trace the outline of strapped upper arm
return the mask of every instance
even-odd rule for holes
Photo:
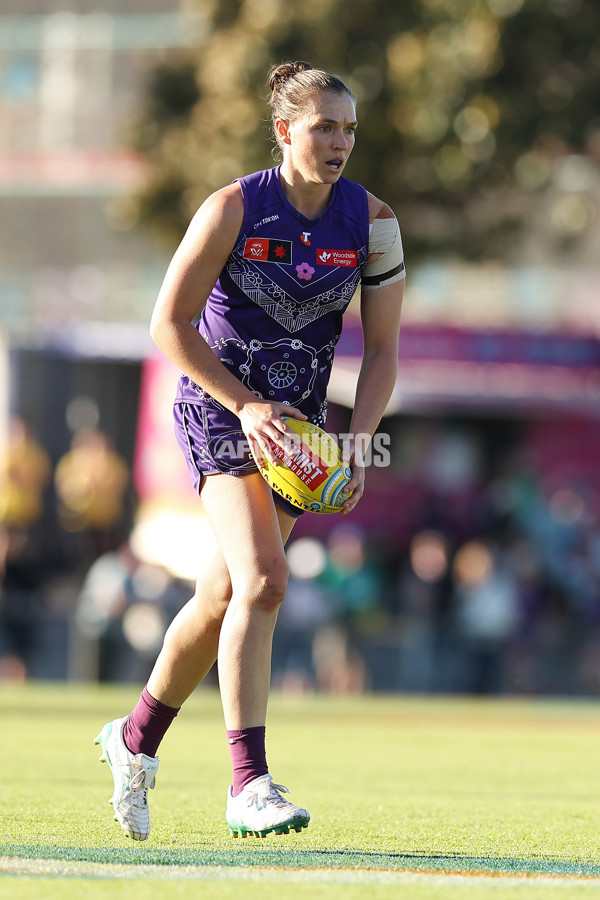
[[[395,283],[405,277],[405,269],[403,248],[399,226],[395,216],[376,217],[370,226],[369,245],[369,260],[362,273],[362,290],[368,290]]]
[[[369,194],[369,206],[371,222],[368,263],[364,270],[361,288],[361,314],[365,353],[385,348],[392,354],[397,354],[398,337],[402,304],[404,292],[404,259],[399,228],[395,215],[388,205]],[[365,279],[372,279],[370,283],[365,283]]]

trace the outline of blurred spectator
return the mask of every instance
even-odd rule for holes
[[[273,683],[284,691],[300,692],[315,687],[315,667],[313,657],[313,641],[319,628],[334,619],[335,609],[328,592],[320,582],[328,562],[327,552],[323,543],[316,538],[306,536],[291,541],[286,550],[290,574],[285,600],[280,609],[274,635],[272,661]]]
[[[189,587],[184,594],[175,590],[172,579],[162,567],[142,563],[134,553],[129,543],[125,543],[116,550],[103,554],[90,567],[78,599],[75,619],[80,633],[89,643],[87,658],[92,670],[85,674],[101,681],[143,680],[148,674],[169,622],[189,597]]]
[[[28,532],[24,529],[0,530],[0,678],[23,681],[28,677],[39,642],[43,608],[41,591],[45,573],[43,565]]]
[[[45,573],[31,530],[40,520],[43,510],[43,492],[50,479],[51,465],[45,450],[38,444],[29,425],[15,416],[10,422],[7,445],[0,459],[0,678],[23,680],[29,675],[38,643],[42,609],[41,589]]]
[[[291,573],[285,599],[280,609],[273,641],[272,670],[272,679],[275,686],[283,690],[298,693],[315,687],[315,670],[313,658],[313,640],[319,628],[333,618],[334,610],[325,591],[317,582],[305,576],[293,574],[293,565],[290,560]],[[294,544],[300,545],[311,541],[311,538],[302,538]],[[295,548],[292,544],[291,551],[293,561]]]
[[[368,550],[364,530],[353,523],[345,523],[336,526],[330,533],[327,543],[327,563],[318,582],[330,592],[334,610],[340,618],[347,620],[356,620],[373,612],[380,602],[382,587],[383,573],[378,561]]]
[[[357,623],[379,604],[381,592],[382,574],[377,564],[367,553],[363,529],[351,524],[343,524],[333,528],[326,545],[312,537],[302,537],[292,542],[287,550],[290,579],[285,600],[279,613],[273,648],[273,681],[284,690],[304,690],[312,687],[338,693],[359,692],[365,689],[366,666],[350,635],[352,629],[341,623]]]
[[[354,694],[363,692],[366,684],[366,668],[361,654],[355,649],[350,646],[347,628],[332,624],[319,630],[315,636],[313,648],[313,655],[316,674],[316,684],[319,690],[335,694]]]
[[[95,670],[92,675],[100,681],[119,680],[120,672],[128,647],[123,633],[122,620],[133,590],[132,577],[139,563],[128,544],[125,544],[116,551],[106,553],[97,558],[88,570],[77,602],[76,623],[82,635],[89,640],[97,652],[92,666]],[[94,654],[90,652],[90,662]]]
[[[128,464],[114,451],[111,439],[98,429],[84,429],[74,435],[71,448],[58,462],[55,473],[55,485],[59,503],[59,521],[64,529],[71,532],[86,532],[91,536],[93,553],[95,557],[114,548],[119,538],[119,527],[124,517],[124,499],[129,480]]]
[[[447,689],[448,684],[453,683],[452,668],[456,654],[453,650],[455,635],[447,616],[448,596],[449,550],[446,538],[439,531],[425,530],[417,533],[411,542],[409,550],[409,565],[402,571],[398,584],[398,591],[401,598],[402,609],[398,618],[400,624],[398,669],[403,689],[413,691],[439,691]]]
[[[456,612],[459,636],[464,646],[466,668],[465,691],[476,694],[497,693],[504,687],[503,666],[506,649],[511,638],[515,635],[519,621],[518,599],[514,579],[507,567],[501,564],[497,553],[484,542],[475,540],[463,545],[456,554],[453,573],[455,582],[457,607]]]
[[[42,512],[43,492],[50,479],[51,465],[48,455],[35,439],[31,427],[23,420],[16,417],[10,420],[7,446],[0,460],[0,525],[11,530],[29,529],[40,519]]]

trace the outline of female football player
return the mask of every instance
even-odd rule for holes
[[[273,67],[269,77],[274,135],[283,157],[281,165],[237,180],[210,196],[195,215],[169,267],[153,313],[150,331],[155,342],[181,369],[175,404],[175,431],[218,545],[217,552],[199,546],[197,592],[171,624],[149,681],[131,715],[106,724],[97,739],[114,775],[113,813],[127,835],[142,841],[149,835],[148,788],[154,788],[158,745],[179,709],[216,662],[234,778],[227,795],[226,818],[233,835],[299,832],[310,820],[309,812],[283,798],[288,789],[272,781],[265,756],[265,731],[273,630],[289,577],[284,549],[299,512],[270,489],[255,464],[263,456],[273,460],[271,443],[283,446],[287,430],[282,415],[325,425],[326,389],[344,311],[362,280],[361,310],[364,350],[350,432],[374,434],[388,401],[396,378],[398,333],[405,270],[398,222],[387,205],[342,175],[355,142],[356,120],[355,98],[339,78],[300,61]],[[351,497],[344,502],[342,514],[350,513],[363,494],[364,470],[358,451],[351,446]]]

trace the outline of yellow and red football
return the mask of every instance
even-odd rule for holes
[[[285,449],[271,442],[274,453],[279,461],[278,466],[263,458],[259,470],[272,489],[279,494],[296,508],[317,513],[339,513],[343,502],[351,495],[344,489],[352,476],[350,468],[342,461],[340,448],[334,439],[321,428],[306,421],[301,421],[290,416],[281,416],[289,430]]]

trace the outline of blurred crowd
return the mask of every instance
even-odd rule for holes
[[[83,428],[74,432],[70,447],[53,467],[49,455],[36,439],[32,426],[15,416],[10,422],[4,451],[0,459],[0,677],[23,678],[36,669],[35,662],[43,636],[49,585],[62,567],[69,565],[71,556],[77,559],[76,569],[90,565],[99,556],[110,551],[119,543],[125,510],[125,499],[129,484],[129,466],[113,448],[110,437],[95,427]],[[57,530],[64,535],[63,541],[48,541],[47,532]],[[53,509],[48,509],[50,496]]]
[[[368,472],[379,529],[372,528],[368,514],[328,523],[316,538],[304,518],[288,548],[290,583],[276,631],[273,656],[273,683],[284,690],[341,692],[382,691],[598,695],[600,691],[600,490],[581,468],[554,468],[550,476],[538,467],[514,428],[512,437],[455,423],[399,423],[393,469]],[[143,681],[148,675],[168,623],[192,594],[193,584],[136,555],[128,530],[127,499],[132,490],[129,466],[98,427],[80,430],[54,467],[26,423],[14,419],[0,471],[0,678],[36,677],[82,678],[104,681]],[[71,553],[53,564],[44,551],[43,533],[54,527],[71,546]],[[378,480],[382,483],[387,506],[382,506]]]
[[[278,627],[285,627],[292,610],[300,622],[306,609],[327,625],[312,643],[312,668],[304,667],[317,684],[333,690],[350,685],[369,689],[480,694],[503,693],[597,695],[600,691],[600,485],[597,460],[598,424],[585,422],[576,441],[578,423],[565,421],[528,433],[513,423],[498,422],[479,429],[470,423],[403,422],[396,444],[396,482],[384,471],[368,473],[367,491],[378,475],[383,484],[381,515],[396,516],[393,532],[372,539],[372,528],[348,521],[334,526],[327,539],[319,541],[307,536],[292,544],[288,552],[293,577]],[[293,660],[298,647],[293,637],[298,625],[292,614],[288,638],[288,659]],[[322,603],[306,605],[307,585],[317,588]],[[343,657],[345,676],[321,661]],[[554,459],[551,451],[557,437],[564,450]]]

